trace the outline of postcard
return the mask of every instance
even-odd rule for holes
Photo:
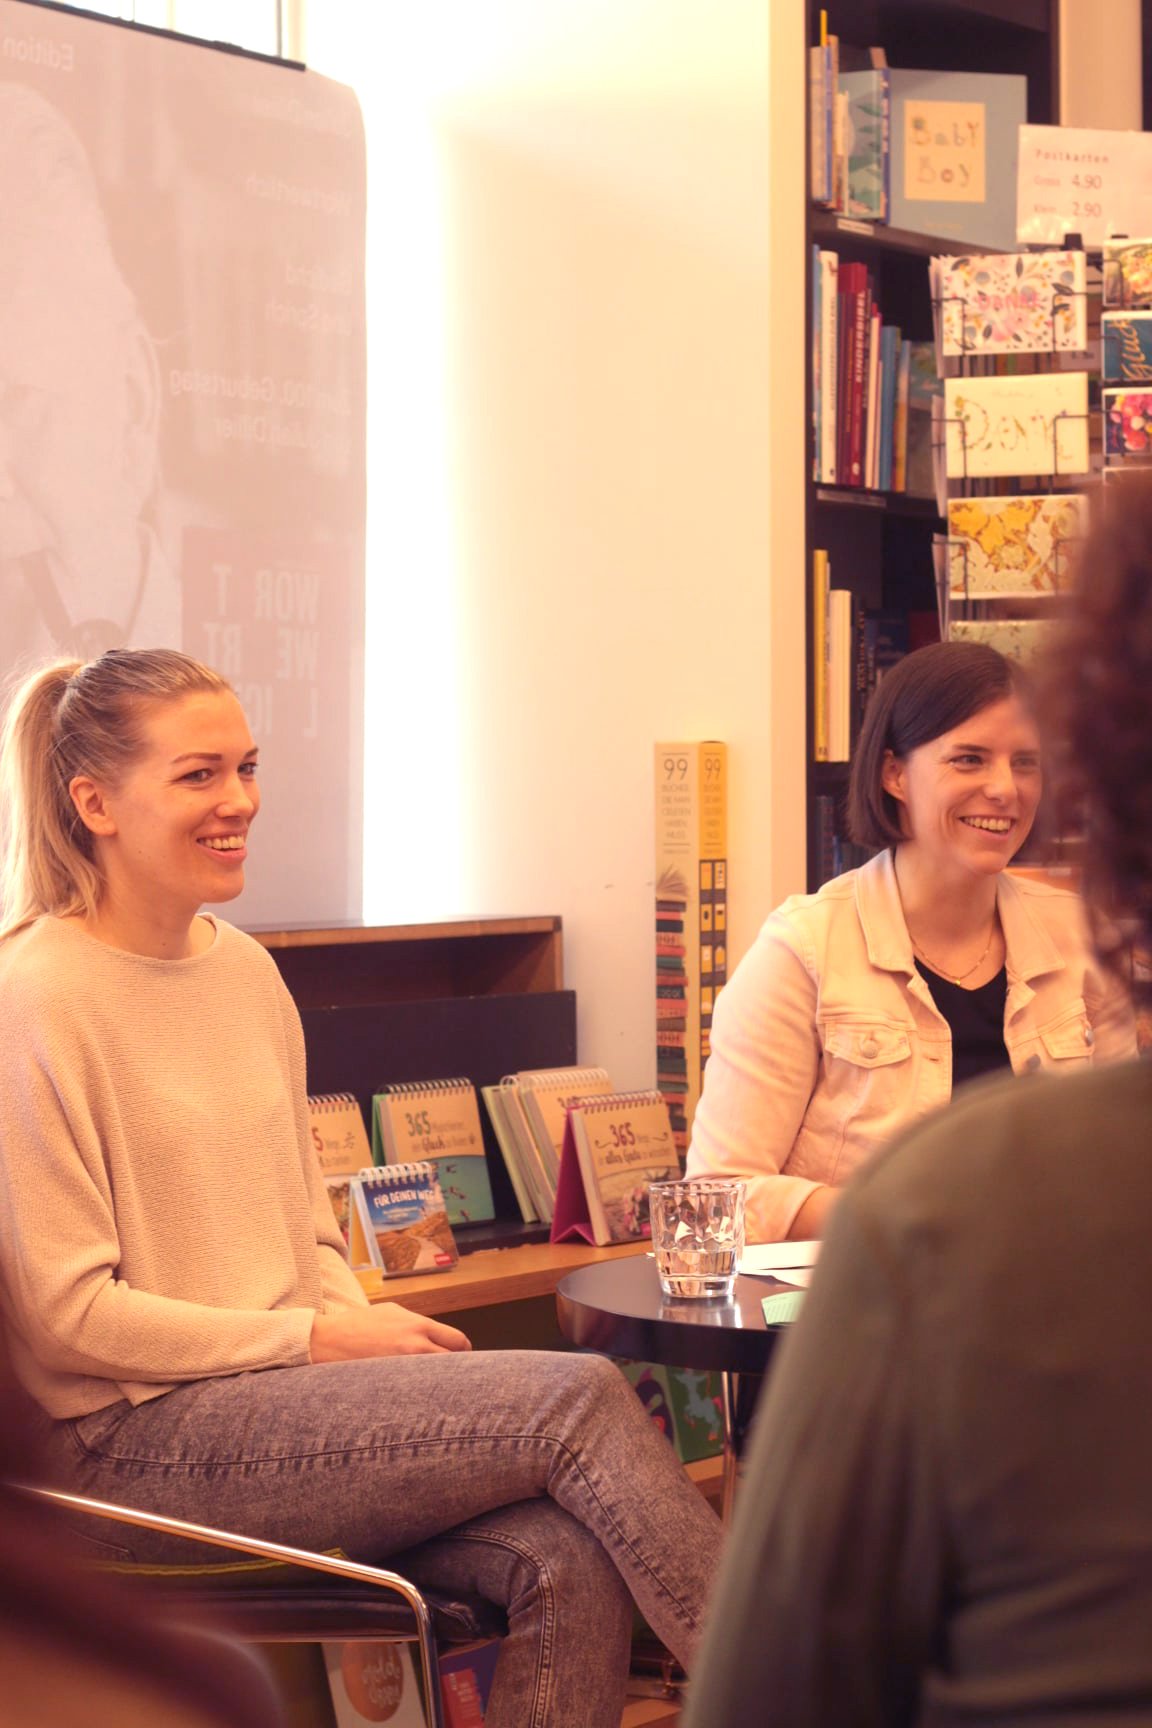
[[[951,596],[958,599],[1018,597],[1056,593],[1069,585],[1074,544],[1083,538],[1087,525],[1087,497],[1079,493],[1045,495],[989,496],[948,501],[948,579]]]
[[[1133,308],[1152,307],[1152,238],[1105,240],[1102,250],[1102,286],[1104,307]]]
[[[1117,384],[1132,383],[1152,384],[1152,311],[1105,311],[1101,318],[1102,360],[1102,378],[1105,383]]]
[[[1026,662],[1032,659],[1042,644],[1044,632],[1049,628],[1048,620],[985,619],[981,620],[955,620],[949,625],[949,639],[984,643],[992,647],[1009,659]]]
[[[1087,372],[1071,372],[950,379],[945,380],[946,463],[948,476],[970,479],[976,477],[1085,473],[1089,467]]]
[[[1152,453],[1152,391],[1120,389],[1113,388],[1102,391],[1105,434],[1105,457],[1147,456]]]
[[[984,353],[1081,352],[1086,348],[1086,263],[1083,251],[1045,251],[1041,252],[943,257],[933,261],[933,295],[938,305],[944,355]]]

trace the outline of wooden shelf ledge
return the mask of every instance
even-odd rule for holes
[[[554,1294],[560,1279],[576,1268],[602,1261],[631,1257],[646,1251],[646,1243],[641,1242],[601,1248],[578,1244],[555,1245],[540,1243],[502,1249],[481,1250],[464,1257],[450,1272],[384,1279],[375,1268],[356,1273],[371,1301],[398,1301],[419,1314],[437,1316]]]

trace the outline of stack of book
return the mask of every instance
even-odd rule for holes
[[[553,1218],[568,1105],[577,1099],[608,1094],[612,1087],[605,1069],[569,1067],[552,1070],[522,1071],[505,1077],[498,1086],[485,1086],[481,1089],[524,1221],[550,1223]]]
[[[814,760],[824,762],[848,762],[870,698],[888,670],[909,651],[939,638],[936,613],[874,609],[861,606],[851,590],[831,587],[831,560],[823,548],[813,552],[813,632]]]
[[[872,276],[865,264],[841,260],[836,252],[813,247],[813,478],[821,484],[930,496],[934,491],[931,456],[932,397],[941,390],[932,343],[904,340],[899,326],[884,323]]]

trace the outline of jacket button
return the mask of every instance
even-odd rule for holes
[[[1023,1066],[1024,1072],[1034,1072],[1040,1069],[1041,1065],[1041,1057],[1037,1054],[1032,1054],[1026,1061]]]
[[[879,1046],[877,1040],[872,1037],[865,1038],[861,1045],[861,1053],[864,1058],[869,1060],[875,1058],[879,1052]]]
[[[1090,1026],[1085,1028],[1083,1036],[1085,1045],[1090,1048],[1094,1045],[1095,1040],[1094,1035],[1094,1031]]]

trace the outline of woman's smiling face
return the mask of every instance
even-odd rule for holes
[[[206,691],[151,705],[143,718],[144,748],[118,786],[103,789],[99,795],[96,831],[109,891],[121,905],[150,909],[162,921],[168,914],[192,917],[200,905],[232,900],[243,890],[248,830],[259,808],[255,747],[241,705],[231,692]]]
[[[888,753],[883,766],[883,787],[902,807],[902,824],[909,843],[943,874],[954,874],[957,868],[988,875],[1002,870],[1029,837],[1042,789],[1040,742],[1033,716],[1019,697],[1013,694],[984,708],[952,730],[910,751],[903,759]]]

